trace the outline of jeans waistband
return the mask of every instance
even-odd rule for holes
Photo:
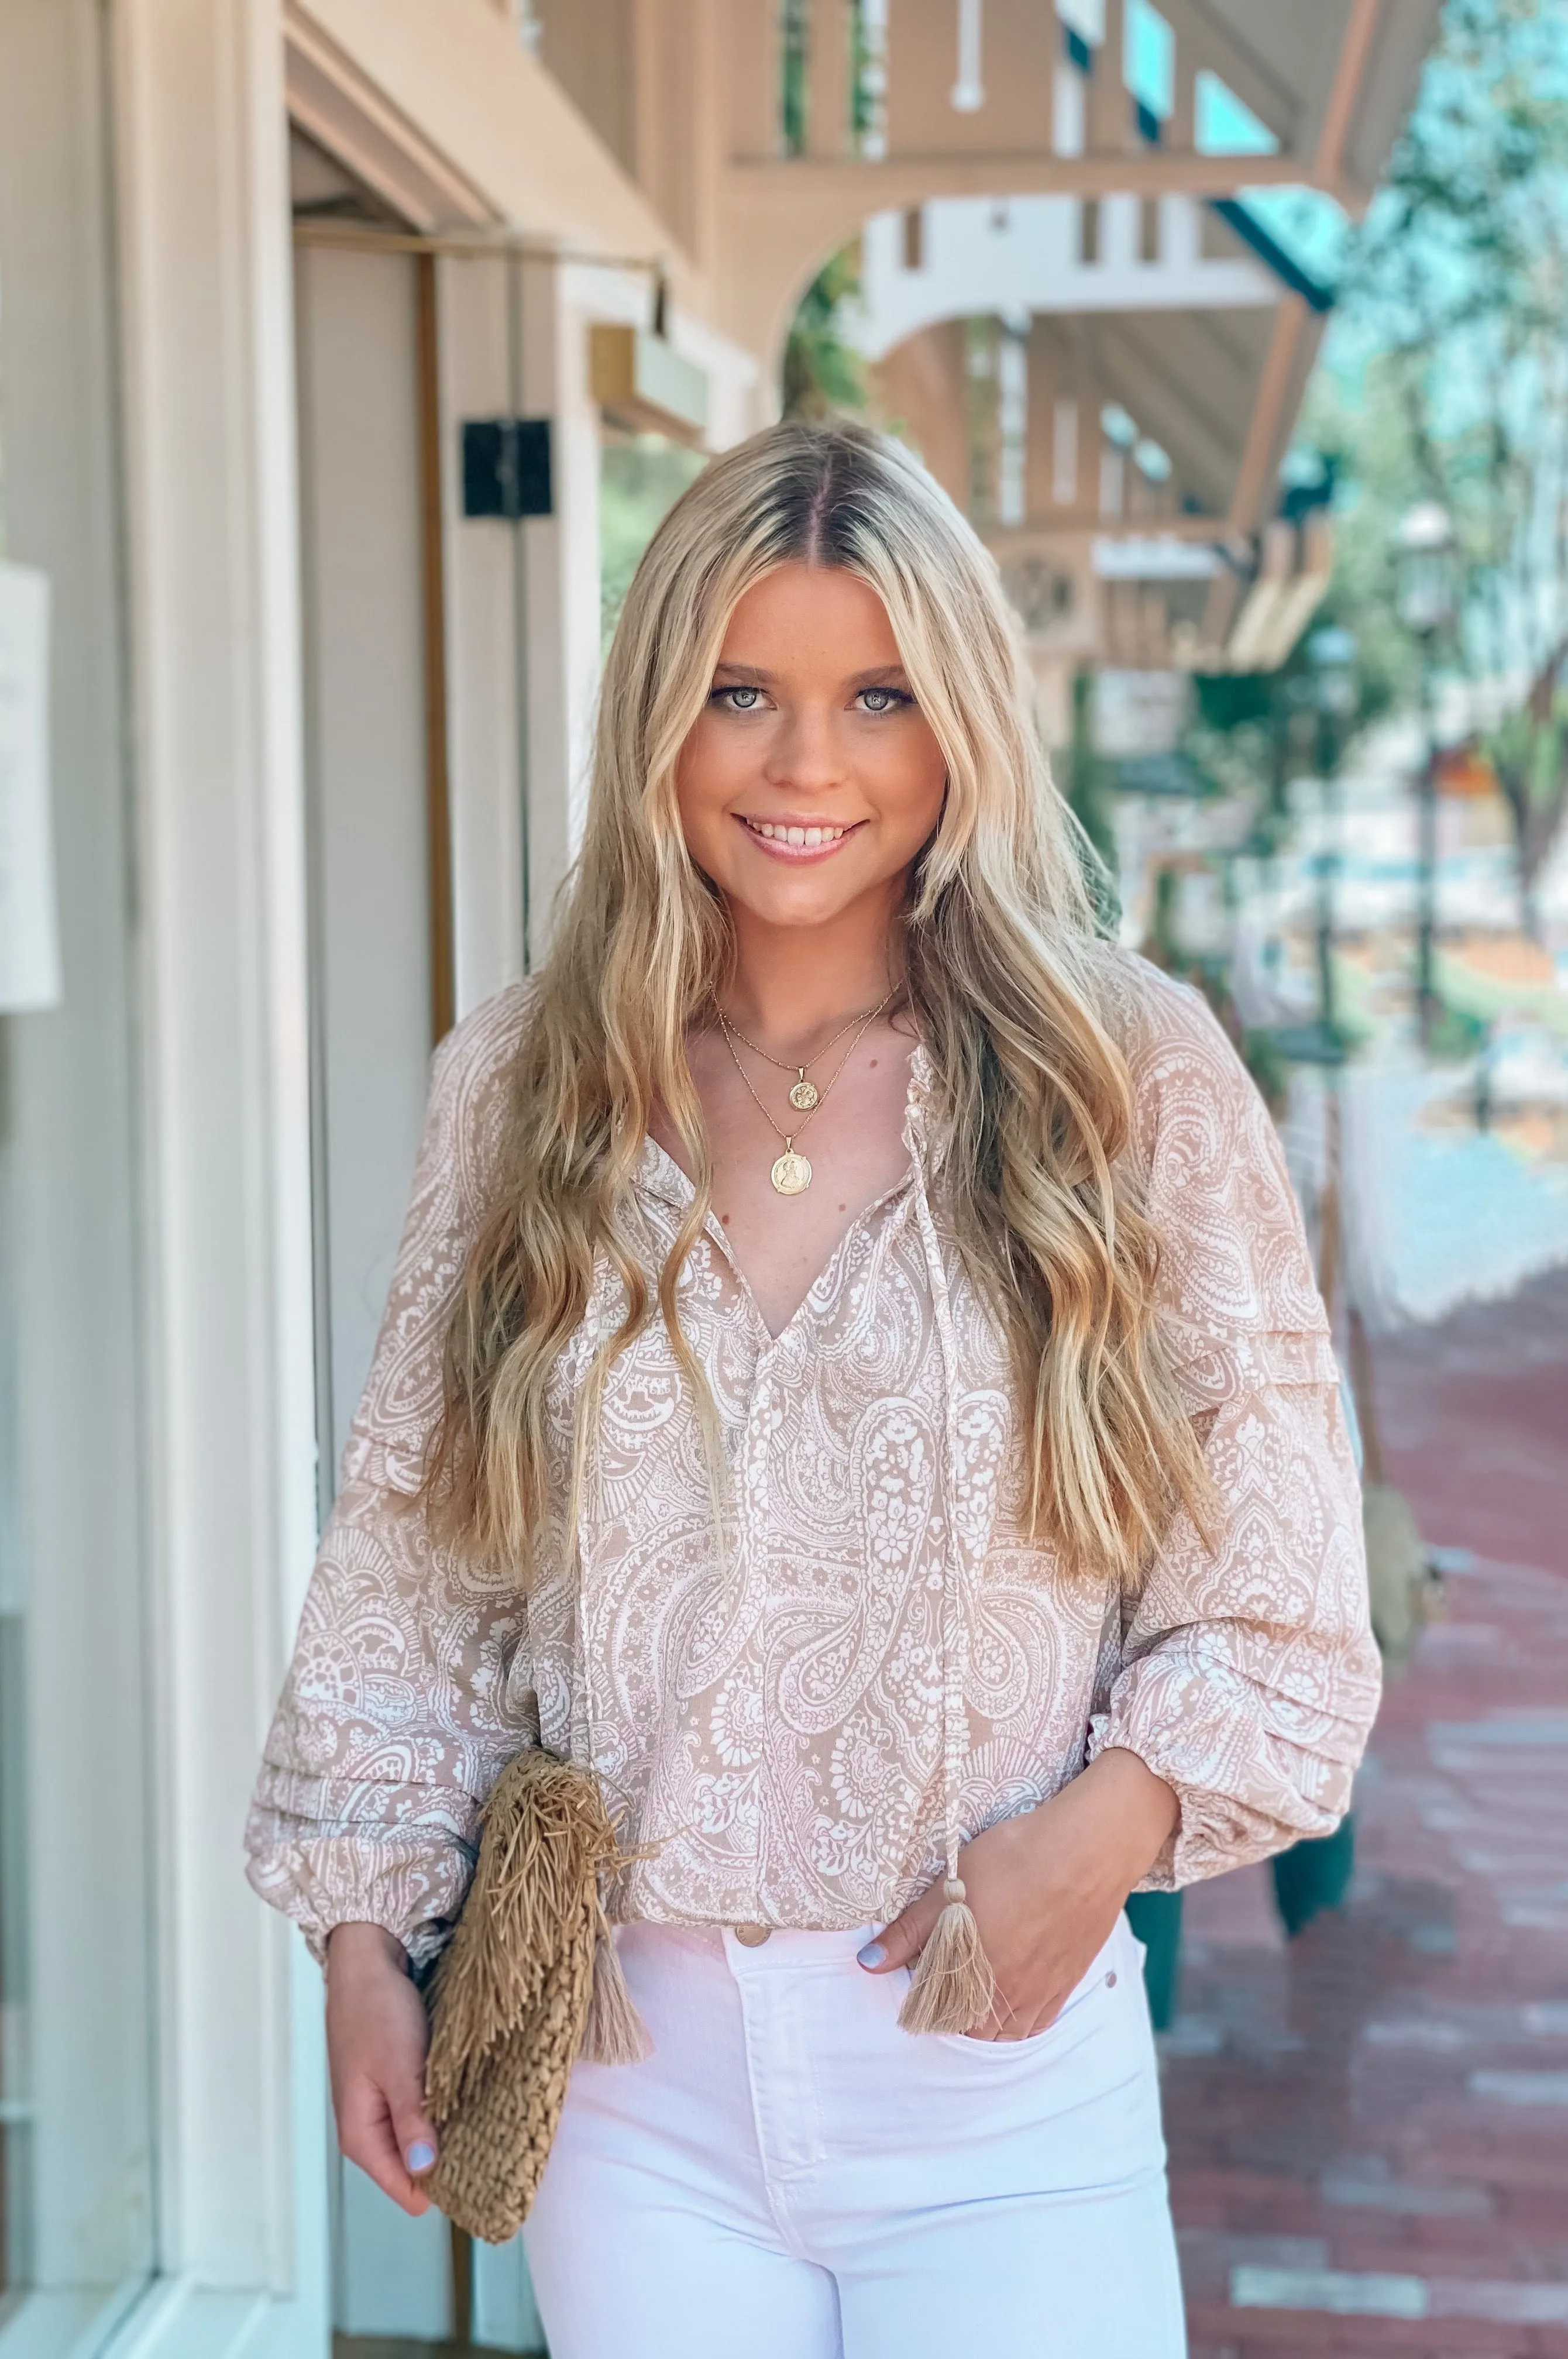
[[[852,1930],[813,1930],[782,1928],[737,1927],[734,1925],[668,1926],[639,1919],[623,1930],[637,1938],[670,1936],[679,1940],[696,1940],[721,1951],[736,1976],[753,1977],[766,1973],[815,1966],[837,1967],[854,1960],[859,1949],[883,1930],[883,1922],[875,1920]],[[1129,1963],[1137,1946],[1126,1914],[1120,1916],[1090,1974],[1127,1949]],[[766,1929],[766,1939],[755,1938]]]

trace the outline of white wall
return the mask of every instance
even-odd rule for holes
[[[462,1015],[520,976],[524,971],[523,900],[526,855],[522,785],[524,761],[519,528],[499,519],[466,519],[462,513],[461,421],[513,414],[520,405],[520,321],[517,317],[517,264],[498,259],[446,259],[438,264],[447,641],[448,745],[452,825],[457,1008]]]
[[[317,1235],[324,1370],[322,1504],[328,1502],[390,1283],[424,1112],[431,1036],[426,740],[414,263],[407,255],[380,255],[317,247],[302,249],[296,268],[308,773],[310,819],[313,1021],[318,1077],[316,1102]]]
[[[551,905],[581,839],[600,662],[600,560],[598,531],[600,424],[588,387],[587,312],[573,296],[572,273],[549,261],[527,259],[521,263],[521,401],[525,414],[551,416],[555,515],[524,522],[528,842],[528,929],[531,963],[537,965],[548,942]]]

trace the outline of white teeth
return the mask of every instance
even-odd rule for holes
[[[837,842],[847,832],[844,828],[829,826],[789,827],[755,820],[748,820],[744,823],[766,840],[784,842],[793,846],[807,848]]]

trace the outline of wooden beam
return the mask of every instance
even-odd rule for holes
[[[1321,326],[1300,296],[1286,295],[1281,301],[1253,408],[1249,428],[1236,481],[1227,521],[1232,534],[1244,537],[1257,531],[1269,501],[1283,421]],[[1237,604],[1238,586],[1232,577],[1221,576],[1212,584],[1200,636],[1211,647],[1224,643]]]
[[[1094,70],[1086,91],[1086,149],[1096,156],[1123,155],[1136,146],[1131,95],[1127,85],[1124,70],[1125,0],[1104,0],[1104,35],[1094,57]]]
[[[342,56],[355,77],[373,92],[387,124],[412,125],[423,149],[441,159],[462,158],[461,181],[491,221],[526,223],[533,238],[617,254],[667,255],[676,300],[690,306],[693,272],[668,222],[607,149],[545,68],[522,47],[513,25],[489,8],[465,5],[443,10],[435,39],[429,0],[289,0],[287,28],[290,48],[312,32]]]
[[[389,103],[371,81],[297,5],[289,5],[284,14],[286,95],[289,114],[310,138],[419,231],[456,224],[487,224],[498,219],[495,209],[464,175],[397,108]]]
[[[726,0],[717,20],[722,47],[722,75],[732,152],[773,161],[780,153],[779,88],[780,11],[772,0]]]
[[[1364,84],[1374,39],[1382,14],[1381,0],[1354,0],[1322,125],[1313,176],[1324,187],[1336,188],[1341,177],[1346,147]]]
[[[1256,529],[1269,492],[1270,473],[1281,422],[1309,315],[1302,298],[1288,292],[1281,299],[1258,391],[1233,493],[1228,522],[1234,531],[1246,534]]]
[[[1202,546],[1232,545],[1226,521],[1216,516],[1198,516],[1179,513],[1108,519],[1091,510],[1047,510],[1018,527],[990,527],[984,535],[987,545],[1001,558],[1044,550],[1065,542],[1082,545],[1101,540],[1142,542],[1165,538]]]
[[[1244,157],[1177,154],[1151,146],[1139,153],[1063,157],[1042,150],[891,155],[883,160],[736,158],[727,167],[729,198],[750,208],[777,205],[787,211],[803,201],[841,203],[850,220],[863,220],[877,211],[899,210],[943,196],[996,196],[1057,193],[1083,195],[1182,193],[1198,196],[1232,196],[1247,185],[1298,184],[1308,175],[1302,158],[1290,154]]]

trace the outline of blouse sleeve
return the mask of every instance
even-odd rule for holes
[[[1296,1203],[1272,1123],[1227,1038],[1196,993],[1150,976],[1152,1016],[1129,1049],[1137,1102],[1138,1149],[1160,1249],[1159,1295],[1181,1390],[1198,1425],[1220,1510],[1211,1549],[1183,1509],[1175,1516],[1125,1629],[1119,1670],[1091,1727],[1091,1756],[1111,1745],[1134,1751],[1177,1792],[1179,1827],[1142,1888],[1170,1889],[1330,1832],[1343,1817],[1379,1700],[1380,1667],[1371,1635],[1357,1475],[1343,1417],[1334,1356]]]
[[[411,1202],[368,1378],[345,1448],[340,1490],[319,1550],[289,1672],[266,1745],[246,1831],[249,1878],[256,1892],[299,1924],[317,1956],[335,1924],[370,1920],[395,1933],[420,1966],[441,1948],[473,1871],[479,1807],[503,1766],[538,1731],[507,1707],[506,1673],[523,1631],[522,1600],[512,1576],[477,1571],[431,1543],[422,1516],[413,1506],[428,1438],[440,1407],[444,1324],[480,1215],[498,1142],[505,1069],[517,1038],[523,994],[514,990],[489,1003],[451,1034],[438,1052]]]

